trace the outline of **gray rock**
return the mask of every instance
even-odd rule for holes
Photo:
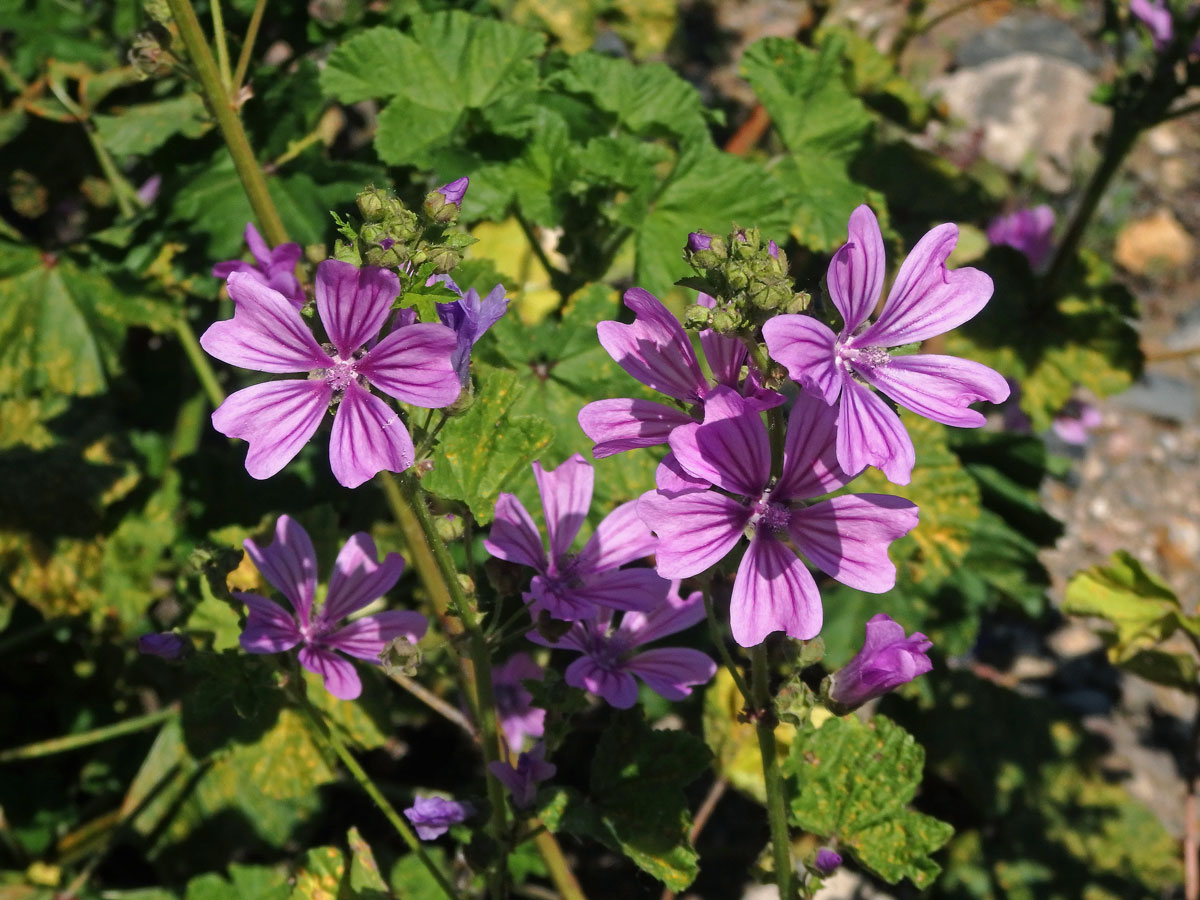
[[[1115,403],[1163,419],[1185,424],[1196,421],[1198,408],[1197,387],[1193,382],[1148,371],[1127,391],[1110,399]]]
[[[1196,305],[1177,318],[1175,328],[1165,338],[1163,343],[1169,350],[1178,351],[1188,351],[1200,348],[1200,305]]]
[[[955,63],[961,67],[972,67],[1009,56],[1026,53],[1058,58],[1075,64],[1091,73],[1097,73],[1103,66],[1104,60],[1089,47],[1072,26],[1060,20],[1045,16],[1011,16],[976,34],[961,45],[955,56]]]
[[[996,59],[934,80],[930,88],[942,96],[952,116],[973,129],[982,130],[982,154],[1008,171],[1022,171],[1030,167],[1043,187],[1058,192],[1068,191],[1081,157],[1092,151],[1095,136],[1107,127],[1111,111],[1090,101],[1096,81],[1080,66],[1064,60],[1025,52]],[[963,136],[967,142],[974,138],[969,133]]]

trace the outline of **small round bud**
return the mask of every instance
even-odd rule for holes
[[[807,292],[798,292],[783,306],[783,312],[791,314],[796,314],[801,313],[808,309],[812,302],[811,294]]]
[[[712,319],[712,310],[707,307],[701,306],[697,304],[688,307],[685,314],[685,327],[689,329],[698,330],[706,329],[710,327]]]
[[[356,195],[356,204],[360,214],[366,222],[371,223],[380,222],[384,218],[388,204],[388,196],[385,190],[370,187]]]
[[[464,530],[463,522],[461,518],[452,514],[448,514],[434,519],[435,528],[439,536],[444,541],[448,542],[456,540],[462,537]]]
[[[713,330],[723,335],[731,335],[736,333],[740,325],[740,320],[735,314],[728,310],[722,309],[718,309],[713,312],[711,323]]]
[[[686,247],[689,252],[696,253],[705,250],[709,250],[711,247],[713,236],[703,232],[691,232],[688,236]]]
[[[814,867],[821,876],[827,876],[831,874],[843,864],[843,857],[835,851],[829,848],[821,848],[817,853],[814,863]]]
[[[452,271],[461,261],[461,254],[449,248],[443,247],[433,249],[430,256],[434,263],[434,274],[446,274]]]

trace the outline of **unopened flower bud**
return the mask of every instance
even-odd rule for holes
[[[443,541],[448,542],[456,540],[462,537],[464,530],[463,522],[461,517],[450,514],[438,517],[434,520],[435,528],[439,536]]]
[[[831,710],[839,714],[845,714],[872,699],[881,696],[931,670],[933,665],[926,654],[933,644],[921,632],[905,637],[904,628],[884,613],[879,613],[866,623],[864,646],[849,663],[830,677],[827,696]]]
[[[710,249],[713,240],[712,236],[704,232],[691,232],[688,236],[686,247],[688,251],[695,253]]]
[[[718,309],[713,312],[711,323],[713,330],[722,335],[731,335],[736,334],[740,326],[740,319],[735,314],[728,310],[722,309]]]
[[[430,192],[425,198],[423,207],[426,216],[437,224],[446,225],[452,224],[457,221],[461,208],[462,201],[469,184],[468,177],[462,177]]]
[[[792,298],[783,308],[783,312],[790,314],[794,314],[801,313],[808,309],[811,304],[811,294],[807,292],[797,292]]]
[[[468,378],[458,397],[452,404],[444,409],[446,415],[452,417],[463,415],[474,405],[475,399],[474,391],[471,383]]]
[[[685,315],[685,327],[689,329],[698,330],[706,329],[710,327],[712,319],[712,310],[707,307],[699,305],[692,305],[687,308]]]
[[[434,263],[434,274],[446,274],[450,272],[459,265],[462,259],[461,254],[454,250],[444,247],[431,249],[430,258]]]
[[[823,876],[827,876],[831,874],[842,865],[843,859],[840,854],[829,848],[822,848],[817,852],[813,867]]]
[[[422,656],[419,646],[409,640],[407,636],[401,634],[388,643],[379,654],[379,661],[385,672],[389,676],[396,672],[412,677],[417,674]]]
[[[377,223],[382,221],[386,214],[388,196],[386,190],[370,187],[359,193],[356,197],[356,205],[365,222],[372,223]]]

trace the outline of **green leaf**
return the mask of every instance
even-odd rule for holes
[[[795,740],[786,770],[795,781],[791,802],[791,816],[796,825],[825,839],[837,838],[840,849],[849,849],[858,861],[892,885],[907,877],[920,889],[931,883],[941,869],[928,855],[946,843],[954,832],[948,824],[908,808],[921,781],[925,751],[904,730],[885,717],[876,716],[867,724],[853,716],[828,720],[804,739]]]
[[[690,886],[698,871],[698,857],[688,838],[691,818],[682,789],[709,766],[712,755],[701,741],[681,731],[652,731],[643,720],[640,709],[617,714],[598,742],[592,767],[591,792],[596,799],[604,825],[624,853],[640,868],[678,892]]]
[[[921,131],[932,114],[931,104],[915,84],[900,74],[893,59],[878,50],[871,39],[846,26],[831,26],[821,28],[820,40],[822,44],[834,39],[841,44],[841,51],[848,65],[847,73],[851,90],[867,104],[888,118],[913,131]]]
[[[355,891],[374,890],[384,892],[388,891],[387,885],[383,879],[371,848],[362,837],[356,827],[351,827],[348,833],[348,842],[351,855],[351,863],[349,880],[350,888]]]
[[[483,386],[466,414],[451,419],[442,432],[433,470],[422,481],[428,489],[441,496],[465,502],[479,523],[484,524],[491,521],[496,500],[511,478],[537,459],[554,437],[553,427],[539,416],[514,414],[514,409],[528,383],[511,370],[497,369],[476,365],[475,374]]]
[[[409,853],[399,858],[392,867],[388,880],[396,897],[402,900],[445,900],[445,894],[423,863],[415,854]],[[441,847],[428,845],[426,852],[436,866],[442,871],[447,871],[445,855]]]
[[[288,900],[331,900],[342,896],[341,886],[346,875],[346,864],[343,852],[335,847],[318,847],[307,850],[303,865],[295,875],[293,887]]]
[[[130,107],[115,115],[101,114],[93,117],[100,140],[110,152],[116,155],[148,155],[178,133],[190,138],[200,137],[211,128],[212,124],[200,96],[194,93],[188,93],[181,96]]]
[[[429,165],[428,150],[441,145],[460,125],[466,112],[486,108],[509,94],[533,89],[537,76],[536,58],[544,46],[543,36],[512,25],[455,11],[418,17],[410,34],[379,27],[357,35],[334,50],[320,79],[325,92],[348,104],[370,98],[392,98],[380,114],[375,146],[381,158],[390,164]]]
[[[769,113],[789,154],[780,162],[776,173],[783,188],[775,197],[786,196],[783,206],[790,217],[792,234],[799,242],[816,250],[829,250],[844,241],[847,218],[856,206],[871,199],[881,213],[881,200],[851,178],[848,167],[867,142],[874,121],[861,102],[847,88],[844,76],[844,41],[831,35],[816,51],[791,40],[767,37],[751,46],[742,57],[742,72]]]
[[[228,869],[228,879],[216,873],[208,873],[192,878],[187,884],[185,900],[286,900],[289,894],[285,873],[277,869],[261,866],[250,866],[231,864]]]

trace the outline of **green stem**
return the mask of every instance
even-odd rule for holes
[[[178,706],[171,706],[161,710],[81,733],[64,736],[34,743],[0,752],[0,763],[44,757],[85,747],[104,742],[115,738],[145,730],[178,715],[179,711]]]
[[[207,357],[187,320],[181,316],[175,320],[175,329],[181,345],[209,401],[214,409],[224,402],[225,394]]]
[[[752,649],[753,704],[756,712],[755,725],[762,763],[776,879],[781,900],[794,900],[793,867],[787,819],[786,791],[779,765],[774,731],[775,719],[769,688],[769,666],[765,642]]]
[[[218,67],[223,87],[226,92],[230,92],[232,85],[229,56],[220,0],[210,0]]]
[[[231,95],[235,97],[239,94],[247,72],[253,49],[265,10],[266,0],[257,0],[251,16],[232,80]]]
[[[548,873],[562,900],[588,900],[562,852],[561,847],[550,832],[544,830],[537,833],[533,841],[547,867]]]
[[[564,300],[568,297],[572,290],[570,276],[553,265],[537,237],[531,224],[519,210],[515,210],[515,215],[531,249],[546,272],[552,286]]]
[[[726,644],[720,623],[716,617],[711,595],[711,583],[709,578],[705,577],[701,584],[702,595],[711,638],[721,656],[722,660],[747,704],[752,702],[752,691],[742,675]]]
[[[393,806],[386,798],[333,730],[328,728],[306,697],[299,696],[297,707],[304,716],[313,736],[333,750],[352,777],[377,806],[405,843],[430,873],[444,894],[451,900],[457,900],[457,895],[447,878],[428,855],[414,833]]]
[[[288,236],[269,193],[266,182],[240,121],[232,106],[190,0],[167,0],[180,35],[196,73],[208,106],[215,118],[231,156],[237,173],[267,241],[276,246],[288,242]]]

